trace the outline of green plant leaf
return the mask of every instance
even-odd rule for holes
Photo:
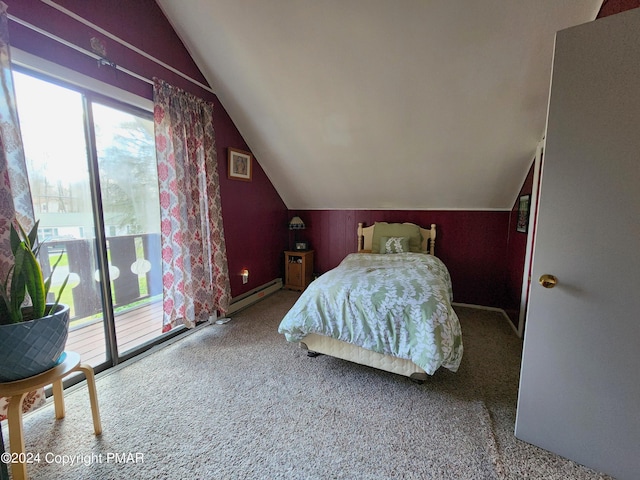
[[[25,261],[25,250],[20,247],[25,245],[20,241],[15,256],[15,262],[13,267],[13,271],[10,288],[10,302],[9,306],[13,324],[22,320],[22,315],[21,308],[25,298],[26,290],[26,280],[24,276],[23,268]]]
[[[37,220],[29,233],[27,237],[29,242],[28,247],[33,251],[36,256],[38,254],[34,251],[37,247],[38,242],[37,238],[38,234],[39,220]],[[24,230],[23,233],[24,235]]]
[[[67,284],[69,277],[69,275],[67,275],[60,288],[58,292],[58,295],[52,307],[49,311],[49,314],[55,313],[60,301],[61,296],[63,291]]]
[[[15,257],[16,251],[17,253],[18,246],[21,242],[19,235],[13,224],[11,224],[10,235],[10,240],[11,250]]]
[[[0,324],[19,322],[23,320],[22,308],[27,292],[31,298],[33,310],[33,318],[39,318],[46,315],[46,302],[55,269],[62,259],[62,253],[51,270],[51,275],[44,282],[42,270],[37,258],[41,245],[37,238],[39,223],[38,219],[28,234],[18,222],[17,227],[12,223],[10,233],[10,243],[14,258],[14,263],[10,268],[4,283],[0,284]],[[62,292],[66,286],[69,276],[67,276],[59,290],[55,303],[57,308]]]
[[[39,318],[44,316],[46,305],[45,287],[42,272],[39,264],[33,252],[28,248],[26,244],[22,244],[21,248],[24,252],[23,274],[25,279],[26,288],[31,298],[33,309],[34,318]]]
[[[6,277],[4,281],[0,286],[0,325],[6,325],[20,321],[15,319],[14,311],[11,307],[11,295],[8,291],[9,285],[9,280],[14,269],[14,265],[12,265],[7,273]]]
[[[64,255],[64,252],[61,252],[58,258],[53,265],[51,269],[51,273],[45,282],[45,299],[48,295],[52,281],[52,278],[57,267]],[[69,275],[68,275],[64,282],[59,291],[58,297],[60,296],[67,282]]]

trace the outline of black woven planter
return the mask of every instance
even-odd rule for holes
[[[23,379],[41,373],[54,367],[58,362],[64,350],[68,336],[69,316],[69,306],[60,304],[54,314],[41,318],[8,325],[0,325],[0,382],[8,382]],[[30,306],[22,310],[24,317],[28,318],[30,311]]]

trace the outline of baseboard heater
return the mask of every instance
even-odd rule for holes
[[[230,315],[255,303],[283,288],[283,283],[281,278],[279,278],[274,280],[232,299],[227,315]]]

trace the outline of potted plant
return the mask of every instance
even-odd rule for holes
[[[19,224],[19,231],[11,224],[10,243],[14,261],[5,278],[0,281],[0,382],[14,381],[41,373],[55,366],[61,359],[68,335],[69,307],[58,302],[68,280],[67,275],[53,303],[46,303],[54,271],[62,258],[62,253],[53,266],[50,275],[45,281],[41,266],[37,259],[41,244],[37,239],[39,221],[34,226],[28,234]],[[25,305],[25,299],[28,293],[32,305]]]

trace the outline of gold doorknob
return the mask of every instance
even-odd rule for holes
[[[555,287],[558,282],[558,280],[555,276],[548,274],[543,274],[539,279],[539,283],[545,288],[551,288]]]

